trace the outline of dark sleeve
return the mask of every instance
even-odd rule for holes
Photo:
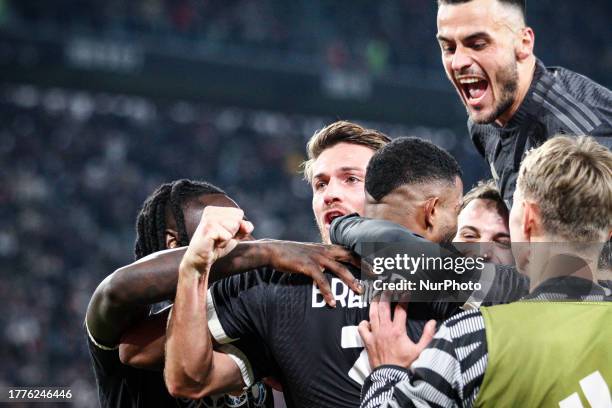
[[[238,365],[241,370],[246,384],[250,385],[262,378],[273,374],[272,361],[271,355],[264,339],[268,338],[270,317],[268,311],[274,300],[274,282],[280,273],[267,269],[261,269],[248,272],[230,277],[216,282],[210,287],[207,300],[208,324],[211,333],[216,342],[220,344],[219,350],[229,354]]]
[[[374,254],[388,256],[402,251],[433,256],[463,256],[451,245],[443,247],[418,236],[402,226],[386,220],[370,219],[361,217],[357,214],[352,214],[334,219],[330,228],[330,236],[332,243],[343,245],[357,254],[365,260]],[[469,292],[455,293],[445,291],[439,293],[432,299],[431,294],[427,294],[427,302],[416,300],[418,294],[413,294],[413,301],[423,302],[418,308],[418,317],[422,318],[444,320],[462,311],[461,307],[470,296]],[[430,269],[420,269],[409,278],[416,280],[438,281],[450,276],[446,273]],[[479,271],[474,270],[464,272],[461,279],[479,281]]]
[[[115,406],[124,399],[127,399],[125,406],[129,406],[129,399],[127,393],[123,393],[123,388],[121,383],[124,376],[121,372],[121,365],[118,349],[104,349],[100,347],[99,343],[95,342],[89,333],[87,333],[87,343],[96,382],[100,407],[104,408]]]
[[[120,361],[118,348],[107,347],[101,344],[87,332],[87,343],[98,391],[99,407],[105,408],[147,406],[162,406],[166,407],[175,406],[176,402],[167,391],[164,382],[162,372],[139,369],[124,365]]]
[[[103,345],[93,338],[86,325],[85,326],[89,353],[92,361],[96,377],[106,377],[112,375],[121,368],[121,362],[119,356],[119,351],[118,346],[111,347]]]
[[[332,243],[344,246],[359,255],[363,255],[363,248],[362,243],[389,243],[414,242],[417,237],[411,232],[404,227],[389,221],[383,220],[363,218],[356,214],[352,214],[334,219],[330,227],[330,238]]]

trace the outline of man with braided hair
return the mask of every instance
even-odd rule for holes
[[[202,211],[207,205],[236,207],[237,205],[219,188],[209,183],[183,179],[160,185],[145,201],[137,217],[136,227],[137,235],[134,250],[136,260],[159,251],[188,245]],[[125,344],[117,350],[116,341],[108,342],[104,339],[115,337],[112,333],[104,332],[104,328],[96,325],[97,319],[92,323],[88,321],[89,335],[89,347],[93,362],[102,406],[148,406],[153,403],[157,406],[188,406],[195,404],[218,407],[225,406],[222,395],[210,397],[197,402],[186,400],[176,400],[167,392],[161,372],[143,369],[121,364],[119,352],[129,353],[130,333],[122,333]],[[224,397],[234,401],[241,400],[246,403],[240,406],[272,406],[272,391],[260,382],[238,396],[230,395]],[[170,305],[168,300],[151,305],[151,314],[159,311]],[[145,321],[141,326],[151,328],[150,334],[157,336],[159,331],[150,321]],[[166,320],[168,310],[162,311],[157,319]],[[128,315],[144,312],[139,308],[133,308]],[[103,345],[114,343],[116,347],[108,347]]]
[[[176,285],[178,265],[201,217],[204,208],[208,206],[238,208],[237,204],[219,188],[209,183],[189,180],[179,180],[162,185],[146,199],[137,218],[137,237],[134,250],[137,261],[116,271],[105,279],[94,292],[88,308],[86,320],[89,348],[92,359],[102,407],[189,406],[194,403],[204,407],[213,401],[218,406],[218,397],[204,398],[200,401],[176,400],[168,394],[159,371],[162,367],[165,325],[169,309],[149,316],[150,312],[155,312],[170,304],[167,300],[173,298]],[[348,260],[351,255],[345,250],[328,246],[303,244],[281,241],[254,241],[240,244],[226,257],[230,262],[220,262],[213,279],[219,279],[227,273],[237,273],[268,265],[289,272],[305,274],[318,281],[325,279],[321,271],[325,267],[333,270],[355,288],[352,276],[348,270],[335,260]],[[241,396],[225,396],[233,406],[248,407],[272,406],[271,390],[258,382]],[[328,301],[333,298],[329,289],[323,285]],[[157,368],[158,372],[143,369]]]
[[[187,226],[192,227],[190,216],[196,215],[193,210],[200,207],[199,212],[212,201],[220,200],[222,196],[228,198],[225,192],[212,184],[205,182],[184,179],[162,184],[146,199],[141,210],[138,215],[136,224],[137,234],[134,251],[137,260],[152,253],[166,249],[187,246],[194,231],[188,231]]]

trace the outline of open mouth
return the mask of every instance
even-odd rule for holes
[[[327,213],[326,213],[324,217],[325,224],[330,225],[334,219],[342,216],[345,215],[343,212],[339,211],[331,211]]]
[[[479,103],[484,97],[489,87],[488,80],[478,77],[463,77],[458,79],[460,85],[466,100],[470,105],[475,105]]]

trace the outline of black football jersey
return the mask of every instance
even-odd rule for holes
[[[96,342],[89,333],[87,341],[98,389],[99,404],[103,408],[141,408],[157,407],[192,408],[272,408],[274,402],[271,388],[260,382],[254,384],[239,396],[225,395],[219,395],[206,397],[199,400],[175,399],[168,392],[161,372],[135,368],[121,363],[118,348],[107,347]]]
[[[137,369],[121,363],[118,349],[108,348],[94,343],[91,336],[87,336],[88,347],[98,388],[99,403],[102,408],[128,407],[133,408],[157,406],[162,407],[177,407],[175,400],[168,392],[165,386],[162,374],[159,372]]]
[[[242,353],[241,371],[248,373],[248,384],[267,376],[273,376],[281,381],[286,402],[289,407],[359,407],[361,385],[371,370],[357,327],[360,322],[368,319],[368,303],[363,296],[357,295],[336,277],[326,272],[336,299],[336,308],[327,307],[317,286],[307,277],[282,273],[268,269],[260,269],[231,277],[214,283],[209,290],[208,301],[209,328],[217,342],[234,347]],[[409,336],[414,340],[419,340],[430,313],[426,305],[420,305],[409,311],[410,316],[407,325]]]

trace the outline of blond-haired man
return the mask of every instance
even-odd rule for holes
[[[330,225],[334,218],[353,213],[364,214],[365,197],[364,186],[365,174],[368,163],[373,154],[389,142],[389,137],[379,131],[365,128],[357,124],[345,121],[337,121],[316,132],[309,141],[307,145],[308,160],[303,163],[304,176],[311,186],[313,191],[312,208],[323,242],[330,243],[329,236]]]
[[[392,321],[388,303],[373,304],[370,309],[370,322],[362,322],[359,330],[368,351],[371,367],[377,367],[368,378],[362,390],[362,407],[413,406],[537,406],[583,407],[587,400],[592,407],[612,405],[609,388],[612,383],[612,358],[611,339],[612,299],[608,291],[596,283],[595,272],[602,243],[609,239],[612,226],[612,153],[605,147],[586,137],[577,138],[558,137],[550,140],[528,154],[520,168],[510,219],[511,239],[525,244],[513,246],[518,267],[531,278],[530,294],[521,302],[484,308],[459,314],[443,324],[427,348],[423,350],[428,339],[422,339],[416,346],[405,334],[405,309],[397,307]]]

